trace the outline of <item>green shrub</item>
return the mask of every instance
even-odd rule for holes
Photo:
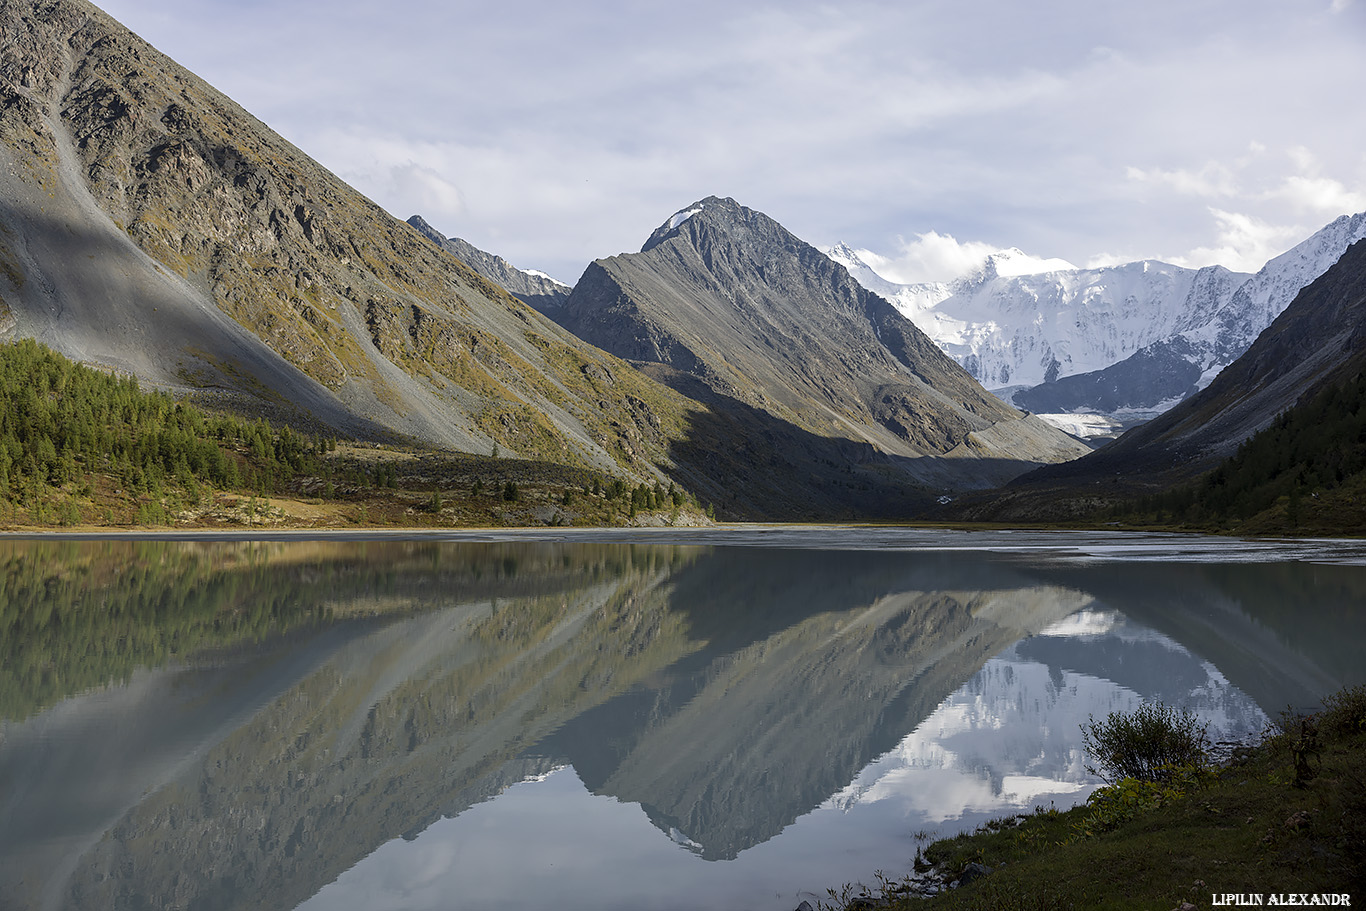
[[[1086,770],[1113,785],[1128,777],[1145,782],[1165,782],[1172,779],[1182,767],[1203,767],[1207,765],[1210,743],[1207,733],[1208,725],[1199,723],[1194,714],[1187,709],[1179,709],[1160,703],[1141,705],[1134,713],[1112,712],[1101,722],[1092,717],[1081,726],[1084,748],[1095,765],[1086,765]]]
[[[1344,689],[1325,698],[1324,710],[1319,719],[1319,727],[1326,733],[1348,735],[1366,733],[1366,686],[1360,685]]]
[[[1188,792],[1208,785],[1216,773],[1207,764],[1186,764],[1165,766],[1163,780],[1144,780],[1131,776],[1125,777],[1116,783],[1098,789],[1088,798],[1086,813],[1074,823],[1070,841],[1093,836],[1113,829],[1148,810],[1169,805],[1185,797]]]

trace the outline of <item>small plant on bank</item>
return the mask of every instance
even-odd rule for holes
[[[1145,812],[1173,804],[1184,799],[1189,793],[1209,785],[1215,778],[1214,768],[1204,764],[1187,763],[1168,767],[1162,780],[1142,780],[1132,777],[1126,777],[1114,784],[1097,789],[1087,800],[1087,812],[1073,823],[1072,832],[1064,843],[1094,836],[1114,829]]]
[[[1144,782],[1164,782],[1182,774],[1181,770],[1190,767],[1202,768],[1208,765],[1210,744],[1207,723],[1201,724],[1192,711],[1158,703],[1148,703],[1129,713],[1113,712],[1100,722],[1093,717],[1081,726],[1084,748],[1094,764],[1086,765],[1087,772],[1100,777],[1110,786],[1128,778]]]

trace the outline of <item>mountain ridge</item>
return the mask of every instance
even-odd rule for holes
[[[1150,260],[1092,269],[1018,272],[997,269],[997,256],[988,257],[983,266],[951,282],[900,285],[883,279],[846,244],[831,248],[828,255],[847,264],[859,281],[885,295],[973,374],[1016,406],[1040,413],[1099,413],[1128,426],[1155,416],[1208,384],[1218,372],[1237,358],[1290,302],[1298,291],[1333,264],[1352,242],[1366,235],[1366,212],[1334,220],[1251,275],[1212,265],[1195,270]]]
[[[500,256],[489,253],[458,237],[446,237],[419,215],[413,215],[407,220],[408,224],[468,265],[478,273],[537,310],[542,312],[561,305],[572,289],[568,286],[542,273],[517,268]]]

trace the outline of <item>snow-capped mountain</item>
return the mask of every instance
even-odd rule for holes
[[[1028,257],[1014,249],[991,255],[978,270],[951,282],[899,285],[881,279],[847,246],[839,246],[828,253],[871,290],[889,297],[893,304],[990,390],[1032,386],[1106,367],[1159,340],[1210,322],[1249,276],[1217,266],[1196,270],[1150,260],[1094,269],[1065,269],[1043,272],[1021,272],[1012,267]]]
[[[1288,251],[1270,260],[1259,272],[1240,287],[1227,307],[1220,313],[1217,328],[1210,338],[1232,348],[1218,350],[1221,368],[1236,359],[1276,317],[1280,315],[1302,289],[1322,275],[1339,260],[1350,245],[1366,236],[1366,212],[1340,217]]]
[[[882,279],[855,251],[842,244],[827,253],[869,289],[885,296],[983,384],[1019,406],[1039,413],[1097,413],[1125,419],[1153,417],[1207,385],[1217,373],[1243,353],[1298,292],[1334,264],[1350,244],[1366,235],[1366,212],[1337,219],[1251,276],[1215,266],[1194,270],[1150,260],[1102,268],[1022,272],[1033,260],[1014,249],[993,254],[977,271],[948,283],[898,284]]]

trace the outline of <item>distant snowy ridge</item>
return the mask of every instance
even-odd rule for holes
[[[866,287],[887,297],[896,307],[988,388],[1037,385],[1064,376],[1100,369],[1127,357],[1143,347],[1211,320],[1248,276],[1216,266],[1195,270],[1155,261],[1142,261],[1113,267],[1022,273],[1010,268],[1018,250],[990,255],[979,269],[952,282],[899,285],[881,279],[845,245],[828,253]]]
[[[1034,411],[1156,414],[1203,386],[1244,351],[1304,287],[1328,269],[1352,243],[1366,236],[1366,213],[1339,218],[1251,275],[1213,266],[1196,270],[1151,260],[1101,268],[1022,271],[1039,262],[1014,249],[993,253],[978,269],[950,282],[900,284],[883,279],[856,250],[842,244],[825,251],[861,284],[888,299],[983,385]]]

